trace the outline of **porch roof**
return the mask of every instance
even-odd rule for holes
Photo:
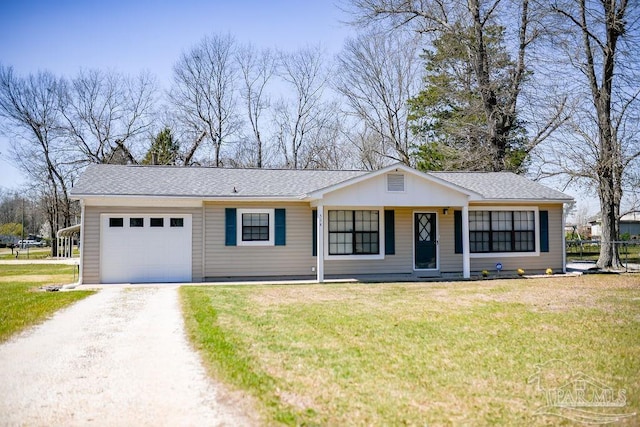
[[[81,224],[76,224],[78,225],[75,225],[58,230],[56,234],[58,238],[65,237],[71,237],[75,234],[79,233],[81,229]]]

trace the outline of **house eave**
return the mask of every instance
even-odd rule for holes
[[[301,201],[304,196],[282,195],[267,196],[263,195],[224,195],[220,196],[212,195],[190,195],[168,194],[164,195],[152,194],[127,194],[105,193],[95,194],[86,193],[82,194],[71,194],[71,200],[78,200],[96,198],[130,198],[177,199],[194,199],[208,201],[214,201],[218,200],[229,201],[241,199],[248,200],[254,200],[258,201],[267,200]]]
[[[305,202],[297,196],[252,196],[248,195],[226,196],[204,196],[182,195],[153,195],[109,194],[75,194],[70,197],[74,200],[79,200],[90,206],[112,206],[116,205],[133,206],[155,206],[198,207],[207,202],[257,202],[268,203]]]

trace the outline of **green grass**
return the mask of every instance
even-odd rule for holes
[[[574,260],[589,261],[598,261],[600,250],[600,246],[596,244],[585,244],[581,246],[578,244],[571,244],[567,246],[566,252],[567,258],[570,261]],[[620,258],[623,263],[640,263],[640,245],[634,244],[622,245],[624,244],[619,244],[619,254]]]
[[[50,257],[51,253],[51,248],[45,248],[14,249],[14,251],[12,254],[11,249],[2,249],[0,252],[0,260],[27,259],[44,259]],[[16,252],[18,252],[18,257],[16,257]]]
[[[22,260],[31,259],[33,260],[51,258],[51,248],[49,247],[42,248],[36,247],[38,248],[20,249],[14,249],[14,252],[12,254],[11,249],[5,249],[7,248],[0,249],[0,260],[12,260],[17,259]],[[74,247],[72,254],[73,257],[79,257],[80,253],[78,249]],[[16,252],[19,252],[18,256],[16,258]]]
[[[527,381],[536,371],[536,365],[559,358],[566,376],[578,370],[613,388],[626,390],[626,407],[614,409],[625,413],[640,412],[640,276],[584,276],[575,278],[529,279],[455,283],[413,284],[210,287],[181,287],[182,300],[189,337],[202,353],[212,376],[252,396],[265,424],[312,425],[527,425],[561,423],[562,418],[535,416],[534,411],[545,403],[544,395]]]
[[[41,265],[27,264],[29,265],[0,265],[0,342],[6,341],[11,336],[25,329],[46,319],[56,311],[77,301],[93,293],[89,291],[57,292],[44,292],[37,289],[41,286],[49,284],[67,284],[73,282],[75,266],[55,264]]]

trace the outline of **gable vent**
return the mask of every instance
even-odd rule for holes
[[[404,178],[405,178],[404,174],[387,174],[387,191],[392,192],[405,192],[405,183]]]

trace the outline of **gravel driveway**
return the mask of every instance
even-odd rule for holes
[[[176,286],[135,288],[110,287],[58,313],[50,320],[0,345],[0,425],[93,425],[97,426],[150,425],[184,426],[195,425],[247,425],[252,423],[236,409],[237,405],[217,386],[209,380],[196,353],[190,348],[185,336]]]

